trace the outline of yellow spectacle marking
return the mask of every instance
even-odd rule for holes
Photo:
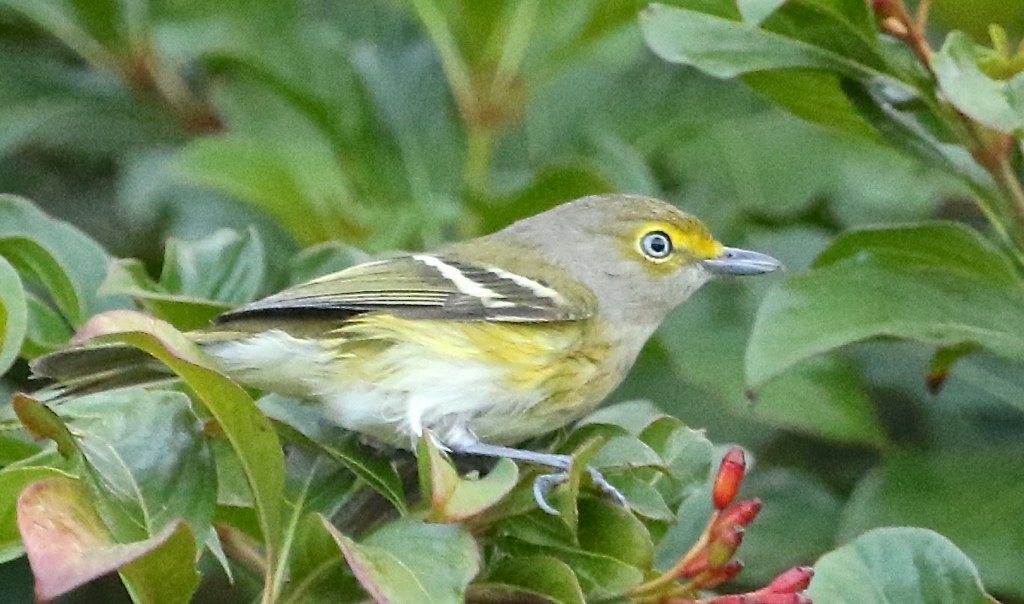
[[[661,231],[668,235],[672,242],[674,252],[661,260],[644,256],[649,261],[656,263],[663,263],[671,261],[680,262],[679,256],[690,256],[702,260],[718,257],[723,251],[722,244],[715,240],[705,226],[695,219],[689,219],[679,223],[661,221],[645,223],[635,234],[635,248],[642,253],[642,240],[644,236],[653,231]]]

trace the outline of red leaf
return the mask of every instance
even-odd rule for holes
[[[180,528],[187,530],[181,521],[171,523],[156,535],[147,540],[128,544],[115,544],[91,504],[89,493],[78,481],[66,478],[49,478],[29,485],[20,495],[17,508],[18,526],[35,579],[36,598],[41,601],[51,600],[96,578],[113,571],[147,554],[165,542]]]

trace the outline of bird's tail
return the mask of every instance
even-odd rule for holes
[[[127,345],[113,343],[87,345],[54,352],[40,357],[31,362],[30,366],[35,376],[52,379],[55,383],[37,392],[36,396],[44,400],[55,400],[132,386],[158,383],[175,379],[173,373],[156,359],[143,351]]]

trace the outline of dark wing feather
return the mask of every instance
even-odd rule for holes
[[[410,255],[363,264],[304,283],[221,315],[217,320],[221,324],[235,320],[278,317],[295,318],[310,316],[326,316],[343,319],[364,312],[383,311],[409,318],[522,322],[564,321],[585,318],[591,314],[591,304],[577,295],[565,295],[538,281],[493,267],[481,266],[454,259],[431,255]]]

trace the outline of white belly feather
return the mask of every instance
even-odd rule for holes
[[[295,338],[280,330],[272,330],[241,340],[206,344],[205,351],[219,362],[224,371],[242,383],[277,393],[319,401],[326,406],[325,417],[344,428],[365,434],[390,446],[409,448],[426,428],[450,446],[475,438],[495,444],[511,444],[558,427],[550,424],[550,418],[528,418],[524,412],[545,398],[546,393],[535,391],[515,391],[503,386],[506,382],[500,370],[480,362],[423,355],[420,347],[395,345],[373,358],[374,367],[364,372],[383,377],[374,383],[352,378],[353,374],[364,373],[345,371],[346,358],[336,359],[318,343]]]

